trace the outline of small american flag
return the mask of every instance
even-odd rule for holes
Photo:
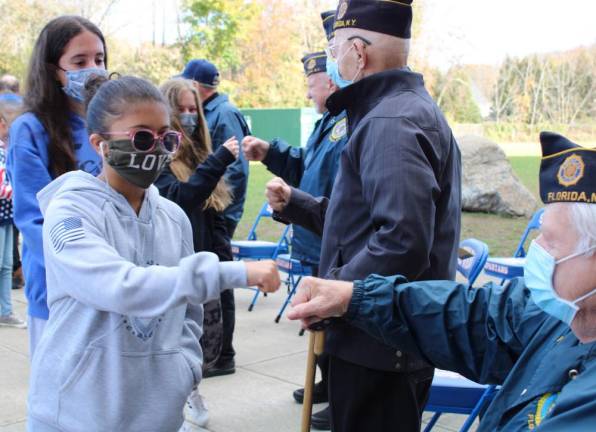
[[[59,253],[64,247],[68,243],[85,237],[81,218],[77,217],[70,217],[58,223],[52,228],[49,234],[56,253]]]

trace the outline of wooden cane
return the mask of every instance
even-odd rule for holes
[[[312,409],[312,400],[316,368],[316,357],[323,353],[325,336],[324,331],[310,331],[309,340],[306,375],[305,380],[303,404],[302,417],[302,425],[301,432],[310,432]]]

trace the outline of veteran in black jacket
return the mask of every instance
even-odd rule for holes
[[[411,9],[409,3],[354,0],[341,2],[336,13],[335,40],[329,51],[337,61],[338,80],[346,87],[329,97],[327,105],[331,115],[347,110],[349,140],[341,158],[339,171],[330,199],[316,198],[288,186],[281,179],[274,179],[268,186],[267,194],[271,204],[282,216],[323,235],[320,273],[328,278],[351,281],[364,278],[371,273],[383,275],[403,274],[410,280],[455,278],[456,254],[460,232],[461,194],[460,152],[448,124],[424,87],[423,77],[406,67],[410,33]],[[342,320],[336,320],[328,329],[325,349],[331,358],[329,383],[332,431],[420,431],[420,419],[432,380],[432,369],[419,358],[384,345]]]

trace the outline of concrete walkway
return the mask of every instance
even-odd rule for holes
[[[303,385],[306,357],[307,337],[298,337],[299,325],[283,318],[279,324],[274,324],[274,318],[285,297],[285,286],[278,293],[260,298],[253,312],[247,311],[253,292],[246,290],[236,290],[237,322],[235,338],[235,346],[237,353],[237,373],[233,375],[207,379],[201,383],[202,392],[205,396],[211,415],[209,432],[296,432],[300,430],[300,418],[301,406],[294,402],[291,395],[292,391]],[[23,330],[0,328],[0,432],[23,432],[25,428],[27,387],[29,370],[27,332]],[[433,431],[457,431],[463,422],[464,416],[444,415]],[[23,318],[26,313],[26,304],[22,290],[13,291],[14,310]],[[325,407],[321,405],[314,410]]]

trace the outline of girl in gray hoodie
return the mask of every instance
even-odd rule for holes
[[[193,253],[192,232],[187,216],[176,204],[160,196],[152,184],[179,145],[180,134],[170,129],[168,108],[159,91],[147,81],[129,76],[111,80],[96,76],[87,83],[87,122],[91,143],[103,159],[103,174],[97,178],[82,171],[71,172],[56,179],[37,195],[44,218],[43,236],[47,281],[49,320],[33,359],[30,384],[28,419],[28,431],[85,431],[176,432],[183,422],[183,406],[192,389],[201,379],[202,354],[199,343],[203,311],[201,304],[219,297],[222,290],[255,285],[266,291],[275,291],[279,285],[279,276],[273,262],[220,262],[214,253]]]

